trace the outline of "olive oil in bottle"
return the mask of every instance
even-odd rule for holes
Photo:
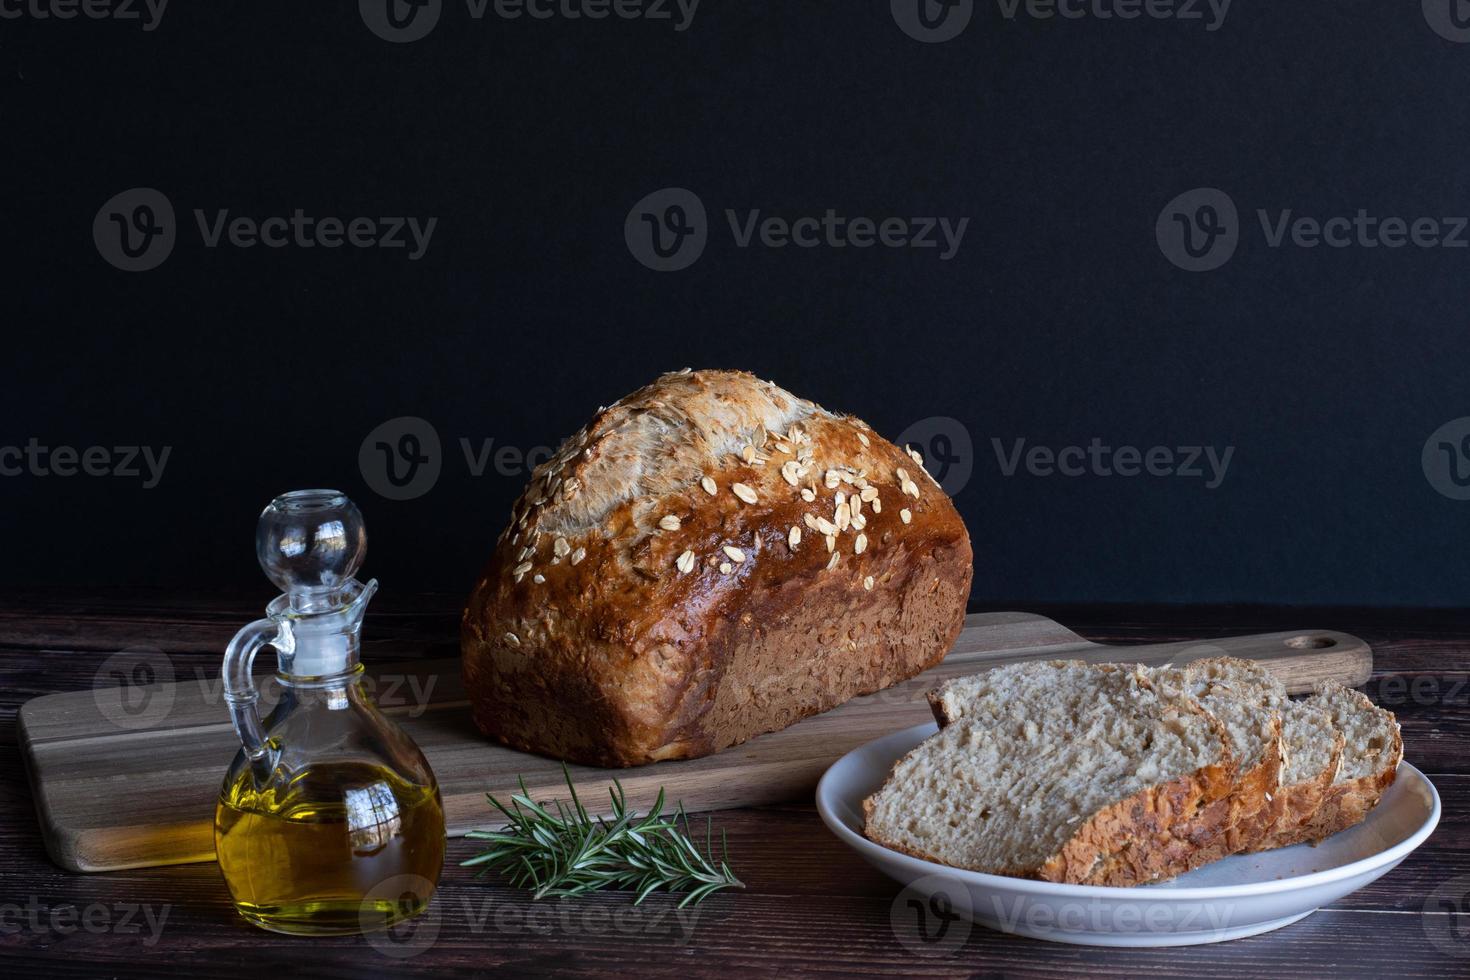
[[[438,883],[444,852],[444,822],[439,788],[428,762],[412,739],[377,707],[363,685],[359,655],[361,619],[378,584],[355,579],[367,545],[361,515],[351,501],[337,491],[309,490],[279,496],[261,515],[256,542],[257,556],[268,577],[284,591],[267,606],[267,617],[245,627],[232,640],[223,659],[224,696],[242,746],[224,777],[216,812],[215,837],[218,863],[237,909],[248,921],[272,931],[306,935],[355,933],[383,929],[426,908]],[[252,667],[257,653],[266,645],[276,649],[280,695],[268,717],[261,718]]]
[[[217,808],[215,829],[217,857],[240,915],[267,929],[299,934],[340,934],[385,927],[421,912],[430,900],[442,866],[444,850],[444,825],[439,793],[434,787],[409,784],[389,769],[360,763],[314,765],[282,786],[257,791],[248,768],[224,788]]]

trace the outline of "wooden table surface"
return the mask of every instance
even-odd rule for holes
[[[1431,776],[1443,798],[1444,819],[1427,844],[1378,882],[1281,931],[1229,943],[1192,948],[1118,951],[1044,943],[972,928],[963,944],[925,945],[911,919],[893,906],[899,888],[829,835],[809,802],[717,813],[714,825],[728,834],[733,867],[749,887],[681,912],[657,896],[636,909],[617,893],[542,904],[456,866],[475,851],[470,841],[452,840],[433,912],[391,946],[359,937],[295,940],[254,929],[235,915],[215,865],[205,864],[87,876],[62,872],[45,857],[16,741],[16,711],[31,696],[90,688],[105,658],[129,648],[161,649],[179,677],[217,674],[222,649],[236,627],[256,617],[268,596],[191,598],[112,592],[13,596],[0,603],[0,972],[7,976],[154,976],[178,970],[192,977],[243,977],[263,968],[294,976],[470,975],[502,970],[512,974],[637,972],[649,977],[713,973],[765,975],[897,974],[911,976],[1007,975],[1256,977],[1307,976],[1470,976],[1470,614],[1219,608],[1033,608],[1100,642],[1150,642],[1302,628],[1332,628],[1354,633],[1374,645],[1377,666],[1367,693],[1399,714],[1407,759]],[[368,661],[452,654],[459,613],[456,597],[383,597],[366,619],[364,656]]]

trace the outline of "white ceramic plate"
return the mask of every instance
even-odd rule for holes
[[[816,800],[822,819],[835,834],[877,868],[907,887],[894,905],[894,932],[907,928],[921,942],[946,935],[944,923],[966,920],[999,930],[1051,941],[1102,946],[1175,946],[1218,942],[1257,934],[1285,926],[1365,886],[1391,870],[1428,837],[1439,821],[1441,809],[1437,790],[1421,772],[1407,763],[1400,765],[1396,781],[1365,821],[1314,846],[1304,845],[1222,859],[1165,884],[1128,888],[1058,884],[959,870],[905,855],[871,842],[862,835],[862,801],[880,786],[896,760],[938,729],[931,722],[892,734],[852,751],[830,767],[819,784]]]

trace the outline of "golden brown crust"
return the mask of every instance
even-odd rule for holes
[[[1116,806],[1100,812],[1087,823],[1097,827],[1085,832],[1105,847],[1099,851],[1093,868],[1080,881],[1097,885],[1130,885],[1167,880],[1203,864],[1199,855],[1221,845],[1237,814],[1237,764],[1232,756],[1228,731],[1209,711],[1190,698],[1193,709],[1211,721],[1222,747],[1219,762],[1148,790],[1161,809],[1139,813],[1130,809],[1125,818],[1113,812]]]
[[[1257,838],[1275,799],[1279,795],[1281,774],[1286,762],[1281,718],[1278,714],[1271,717],[1272,734],[1259,762],[1242,773],[1229,796],[1229,812],[1224,822],[1223,831],[1188,857],[1182,871],[1192,870],[1218,859],[1241,851]]]
[[[1262,753],[1262,759],[1243,776],[1237,794],[1240,806],[1226,837],[1223,850],[1216,854],[1204,856],[1206,861],[1238,852],[1255,840],[1266,814],[1270,813],[1275,799],[1282,788],[1281,781],[1287,762],[1282,716],[1277,712],[1272,718],[1272,736]]]
[[[1043,865],[1038,877],[1054,881],[1110,886],[1128,886],[1165,880],[1184,871],[1192,854],[1223,833],[1229,810],[1229,793],[1234,784],[1234,768],[1225,749],[1226,761],[1148,788],[1101,811],[1085,822],[1059,853]]]
[[[1322,796],[1320,805],[1291,831],[1278,835],[1276,846],[1286,846],[1302,842],[1316,843],[1331,835],[1361,822],[1395,780],[1398,765],[1402,760],[1402,741],[1398,726],[1395,722],[1392,726],[1393,738],[1388,754],[1389,763],[1377,771],[1365,776],[1330,785]]]
[[[1285,724],[1280,708],[1287,691],[1256,662],[1229,657],[1214,657],[1193,661],[1184,668],[1166,668],[1154,673],[1170,683],[1203,696],[1203,705],[1208,709],[1217,704],[1245,708],[1267,728],[1257,762],[1241,771],[1229,797],[1229,809],[1221,832],[1188,857],[1180,871],[1188,871],[1237,852],[1257,838],[1278,792],[1286,762]]]
[[[618,766],[705,755],[914,675],[942,659],[961,629],[973,565],[968,535],[950,500],[914,459],[854,418],[837,416],[742,372],[705,371],[666,375],[600,413],[536,472],[466,606],[462,628],[463,669],[477,724],[487,734],[513,747],[588,764]]]
[[[1188,837],[1171,835],[1170,829],[1187,824],[1203,833],[1218,833],[1218,827],[1210,827],[1210,816],[1217,823],[1223,819],[1225,810],[1220,806],[1233,783],[1231,765],[1224,762],[1145,789],[1100,811],[1083,823],[1061,850],[1037,867],[1002,869],[972,868],[968,870],[1071,884],[1130,886],[1173,877],[1169,870],[1177,865],[1199,845]],[[947,863],[938,857],[871,833],[868,820],[873,808],[871,798],[864,800],[864,835],[882,846],[928,861]],[[1126,847],[1128,842],[1145,836],[1157,843],[1155,848],[1137,849]],[[882,786],[873,796],[882,794]]]
[[[1294,838],[1301,826],[1308,822],[1321,806],[1336,776],[1344,748],[1344,740],[1341,732],[1334,731],[1334,743],[1329,764],[1311,779],[1282,787],[1267,806],[1242,833],[1249,835],[1242,842],[1241,852],[1252,853],[1273,849],[1297,842]]]

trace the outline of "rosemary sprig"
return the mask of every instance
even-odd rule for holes
[[[669,818],[662,815],[666,796],[661,788],[650,812],[641,816],[629,809],[621,783],[614,778],[611,794],[611,816],[592,818],[581,803],[564,764],[564,773],[571,796],[570,805],[554,800],[554,812],[532,801],[522,777],[508,807],[488,793],[487,801],[507,819],[507,826],[499,831],[470,831],[467,838],[491,842],[488,850],[460,864],[503,873],[515,887],[532,889],[534,900],[549,896],[573,896],[605,888],[634,890],[636,905],[657,889],[687,893],[677,907],[699,903],[713,893],[726,888],[745,888],[728,867],[728,844],[722,833],[722,855],[716,864],[708,827],[703,851],[690,839],[688,818],[680,804]]]

